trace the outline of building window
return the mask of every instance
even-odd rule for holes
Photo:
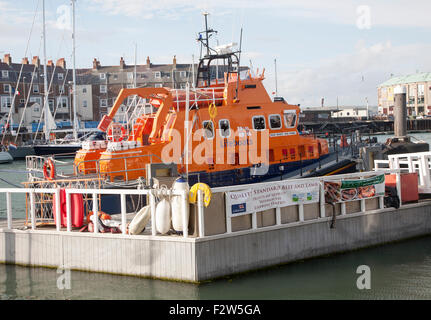
[[[282,126],[281,122],[281,118],[280,115],[276,114],[272,115],[270,115],[269,118],[270,128],[274,130],[280,129]]]
[[[213,139],[214,137],[214,129],[213,122],[209,120],[210,121],[203,121],[203,127],[205,131],[205,135],[206,139]]]
[[[229,120],[225,119],[221,119],[220,121],[219,119],[219,123],[220,133],[221,137],[226,138],[230,136],[230,125]]]
[[[113,80],[118,80],[118,74],[113,74]]]
[[[424,104],[424,94],[425,88],[424,84],[419,84],[418,87],[418,104]]]
[[[68,101],[67,97],[58,97],[57,100],[57,108],[67,108],[68,106]]]
[[[128,72],[127,75],[127,79],[129,80],[133,80],[134,78],[133,73],[132,72]]]
[[[185,78],[187,76],[187,72],[185,71],[180,71],[180,77]]]
[[[87,93],[87,88],[84,87],[82,90],[82,93]]]
[[[60,85],[59,88],[59,92],[60,94],[64,94],[65,91],[64,86],[65,85]]]
[[[145,74],[143,73],[140,74],[141,79],[144,79],[145,78]],[[431,87],[430,88],[431,90]]]
[[[3,96],[2,98],[1,96],[1,107],[2,109],[6,108],[10,108],[11,106],[11,97],[7,96]]]
[[[39,85],[38,84],[34,84],[33,87],[33,93],[39,93]]]
[[[100,73],[99,75],[100,79],[104,80],[105,78],[106,80],[106,74],[104,73]]]
[[[37,74],[36,72],[32,72],[31,75],[32,73],[32,78],[35,79],[36,79],[38,75]]]
[[[2,70],[2,78],[8,78],[9,76],[9,72],[6,70]]]
[[[157,88],[162,88],[163,84],[162,86],[162,83],[156,83],[154,87]]]
[[[263,116],[255,116],[252,118],[253,122],[253,129],[260,131],[260,130],[264,130],[266,128],[265,121],[265,117]]]
[[[88,100],[83,100],[82,103],[82,107],[86,108],[88,106],[87,101]]]
[[[291,128],[295,127],[296,123],[296,111],[294,110],[284,110],[284,117],[285,125],[287,128]]]
[[[132,84],[128,84],[126,85],[127,89],[135,88],[134,87],[134,85]]]
[[[58,80],[63,80],[64,78],[64,74],[62,73],[58,73]]]
[[[33,103],[39,103],[37,104],[42,105],[42,98],[40,97],[30,97],[30,101],[31,105]]]
[[[105,85],[100,85],[100,93],[107,93],[107,86]]]
[[[154,71],[154,76],[156,79],[160,79],[161,77],[161,72],[159,71],[155,72]]]
[[[4,93],[9,93],[11,92],[10,85],[11,84],[5,84],[4,83],[3,88]]]
[[[53,112],[54,112],[54,100],[52,99],[48,99],[48,103],[50,111]]]
[[[103,107],[107,107],[107,99],[100,99],[100,106]]]

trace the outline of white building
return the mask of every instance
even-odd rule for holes
[[[82,84],[76,86],[77,112],[77,116],[80,121],[89,121],[93,120],[93,114],[92,91],[92,85],[90,84]]]
[[[361,107],[341,107],[337,108],[340,110],[332,112],[332,117],[335,118],[367,118],[367,107]]]

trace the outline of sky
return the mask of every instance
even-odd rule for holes
[[[370,105],[377,105],[377,86],[391,77],[419,72],[431,72],[431,18],[431,0],[368,0],[368,2],[353,0],[180,0],[76,0],[76,68],[90,68],[95,57],[104,65],[119,65],[120,57],[124,57],[126,64],[134,64],[136,46],[138,64],[144,64],[147,56],[155,63],[171,63],[175,54],[179,63],[191,63],[193,55],[196,63],[199,56],[199,47],[196,41],[197,33],[204,29],[202,12],[209,12],[209,26],[218,31],[213,44],[239,43],[240,30],[243,29],[241,64],[265,70],[265,85],[270,95],[276,91],[290,103],[308,107],[320,106],[323,97],[325,106],[346,105],[365,105],[368,99]],[[41,36],[42,30],[42,0],[0,0],[0,58],[6,53],[11,53],[14,62],[20,62],[22,57],[42,56]],[[46,26],[46,59],[66,58],[68,67],[72,67],[71,12],[69,0],[45,0]],[[277,82],[275,75],[275,58],[277,70]]]

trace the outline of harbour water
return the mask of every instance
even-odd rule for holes
[[[131,277],[73,271],[68,273],[61,270],[41,268],[30,268],[0,264],[0,299],[179,299],[316,299],[431,299],[431,236],[341,254],[313,259],[208,282],[199,285]],[[25,163],[23,161],[1,166],[0,170],[12,170],[8,172],[1,172],[0,177],[17,185],[25,179]],[[366,265],[370,268],[371,288],[360,290],[357,286],[357,280],[362,275],[357,273],[357,267]],[[13,213],[24,218],[25,202],[17,198],[14,202],[14,208],[19,202],[19,206]],[[431,134],[412,134],[416,138],[431,143]],[[378,136],[378,141],[385,141],[388,136]],[[0,217],[6,216],[3,206],[0,210]],[[1,180],[0,187],[11,187]],[[66,275],[68,280],[65,286],[62,280]]]

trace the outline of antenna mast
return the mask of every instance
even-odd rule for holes
[[[238,92],[240,76],[240,60],[241,56],[242,42],[242,36],[243,30],[241,27],[240,39],[240,43],[238,55],[238,59],[237,74],[237,82],[236,95],[235,100],[239,99],[238,98]]]
[[[44,102],[43,109],[45,113],[44,116],[44,124],[45,140],[49,140],[48,119],[48,94],[47,70],[46,57],[46,33],[45,12],[45,0],[43,0],[42,4],[43,8],[43,52],[44,58],[43,56],[44,68]]]
[[[78,140],[78,135],[77,130],[78,124],[77,113],[77,109],[76,88],[76,74],[75,53],[75,1],[77,0],[71,0],[72,10],[72,31],[73,51],[72,49],[73,57],[73,109],[73,117],[74,115],[73,129],[74,141]]]
[[[275,85],[276,93],[276,97],[278,97],[278,93],[277,78],[277,69],[276,58],[274,59],[275,71]]]

